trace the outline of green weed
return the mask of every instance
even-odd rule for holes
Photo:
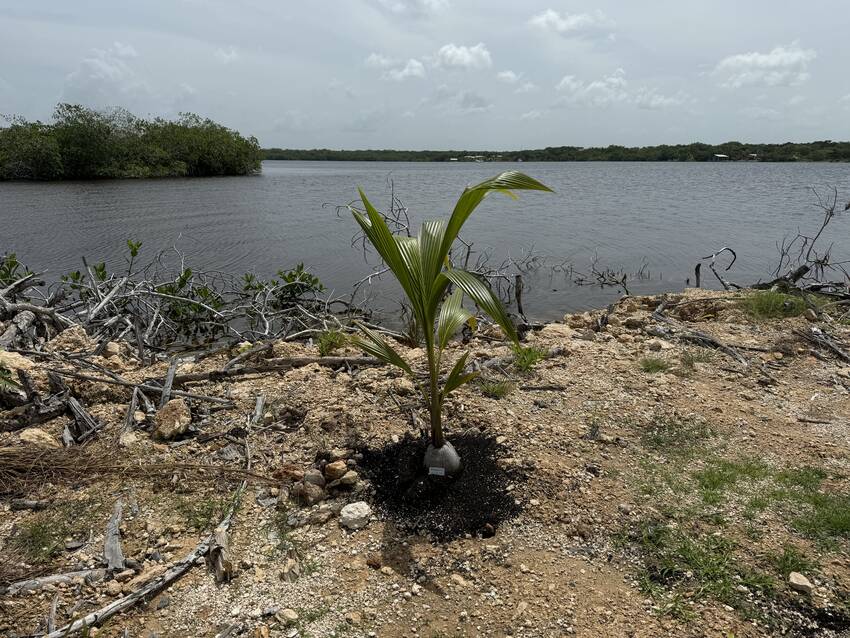
[[[503,398],[512,392],[515,388],[514,384],[509,381],[490,381],[483,380],[479,384],[482,394],[490,398],[497,399]]]
[[[807,306],[803,298],[773,291],[759,291],[751,294],[741,300],[740,305],[748,315],[755,319],[767,320],[798,316],[806,310]]]
[[[655,357],[645,357],[639,360],[639,365],[642,370],[647,373],[652,374],[669,371],[671,367],[670,363],[663,359]]]
[[[317,346],[321,356],[326,356],[332,353],[346,344],[348,340],[346,335],[342,331],[336,330],[328,330],[320,333],[317,338]]]
[[[513,364],[520,372],[526,373],[536,366],[537,363],[546,358],[546,352],[532,346],[527,347],[519,346],[514,346],[514,354],[515,356]]]

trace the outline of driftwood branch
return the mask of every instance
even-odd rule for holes
[[[114,571],[123,570],[125,566],[125,560],[121,546],[120,529],[123,507],[122,501],[119,499],[115,505],[114,511],[109,520],[106,529],[104,551],[104,558],[107,564],[107,568],[110,572]]]

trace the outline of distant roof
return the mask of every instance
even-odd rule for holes
[[[714,157],[721,158],[728,158],[729,156],[725,154],[714,154]]]

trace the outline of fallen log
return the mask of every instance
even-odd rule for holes
[[[675,337],[694,344],[718,350],[745,366],[749,365],[745,358],[733,348],[723,343],[711,335],[698,331],[689,328],[679,321],[663,314],[667,303],[662,302],[651,315],[653,319],[666,325],[658,330],[650,333],[663,338],[671,338]]]
[[[850,353],[844,350],[833,337],[820,328],[814,326],[807,330],[794,329],[793,332],[799,336],[814,344],[831,352],[845,362],[850,362]]]
[[[189,373],[181,375],[175,375],[173,383],[178,386],[191,382],[208,381],[218,381],[238,376],[271,372],[276,372],[298,368],[313,364],[334,368],[345,366],[381,366],[386,364],[378,359],[370,357],[308,357],[268,359],[263,365],[234,367],[202,373]]]
[[[154,595],[171,584],[191,569],[199,559],[207,555],[216,541],[216,536],[224,533],[225,537],[248,482],[244,479],[236,490],[226,514],[213,533],[183,559],[171,565],[166,572],[148,582],[135,591],[114,601],[100,609],[45,635],[44,638],[63,638],[69,635],[101,624],[110,618],[130,608]],[[251,423],[258,419],[257,414],[261,416],[264,403],[264,396],[260,396]],[[245,444],[247,456],[246,471],[251,469],[250,455],[247,442]]]
[[[70,583],[79,578],[84,578],[91,581],[95,581],[102,580],[107,570],[101,569],[87,569],[83,570],[51,575],[29,579],[12,583],[2,590],[3,595],[12,596],[25,592],[39,590],[48,585],[53,585],[65,583]]]
[[[88,381],[110,384],[135,389],[137,388],[142,391],[161,394],[163,389],[158,387],[144,384],[138,384],[127,381],[100,377],[56,369],[52,369],[52,371],[62,376]],[[235,403],[227,399],[173,390],[170,394],[185,398],[222,404],[231,408]]]
[[[125,569],[125,559],[123,553],[121,544],[120,531],[123,509],[122,499],[118,499],[115,504],[114,510],[107,524],[105,536],[104,549],[104,559],[107,564],[107,570],[111,572]]]

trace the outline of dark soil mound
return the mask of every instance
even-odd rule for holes
[[[363,459],[358,464],[372,485],[374,505],[399,527],[412,532],[426,532],[444,541],[467,534],[492,536],[500,523],[516,516],[522,510],[507,487],[525,478],[519,470],[507,469],[499,465],[498,458],[506,456],[504,446],[497,444],[494,437],[475,430],[452,437],[451,441],[463,461],[463,473],[452,479],[427,475],[423,463],[427,442],[407,436],[404,440],[378,449],[361,449]]]

